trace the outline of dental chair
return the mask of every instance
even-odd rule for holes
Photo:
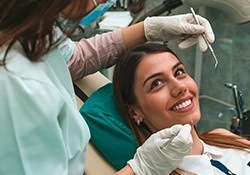
[[[74,83],[77,88],[87,96],[85,97],[79,96],[80,92],[76,92],[77,96],[77,104],[78,108],[88,124],[90,128],[91,135],[91,139],[87,149],[87,154],[85,175],[98,175],[100,174],[109,175],[113,174],[126,165],[126,162],[132,158],[136,150],[137,146],[135,140],[131,131],[127,126],[124,121],[120,120],[123,118],[115,111],[112,111],[114,107],[115,102],[111,101],[110,103],[113,107],[109,105],[110,100],[113,94],[111,81],[99,72],[88,76],[87,76],[81,80]]]
[[[116,106],[114,101],[113,92],[113,87],[111,81],[99,72],[88,76],[77,82],[74,82],[75,86],[75,90],[77,95],[77,100],[78,108],[80,112],[90,128],[91,138],[90,142],[88,146],[87,154],[86,167],[85,175],[109,174],[113,174],[124,167],[127,163],[127,161],[134,157],[137,147],[137,145],[133,134],[131,130],[127,125]]]
[[[90,140],[90,142],[88,145],[87,157],[86,164],[86,168],[85,175],[90,175],[107,174],[113,174],[117,171],[103,156],[97,149],[93,144]],[[80,80],[76,82],[74,82],[77,87],[85,93],[88,97],[95,91],[99,88],[110,82],[110,80],[108,79],[99,72],[98,71],[97,73],[87,76]],[[78,109],[80,109],[84,103],[78,96],[76,97],[77,101],[77,105]]]

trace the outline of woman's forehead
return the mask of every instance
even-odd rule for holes
[[[166,70],[167,71],[171,71],[172,69],[179,61],[174,55],[168,52],[166,52],[162,53],[149,55],[143,59],[139,65],[138,66],[136,71],[135,72],[135,82],[141,83],[150,76],[151,76],[154,74],[164,74]]]
[[[149,68],[146,70],[150,70],[159,67],[163,66],[162,65],[170,67],[174,64],[175,64],[180,61],[171,53],[167,52],[162,52],[164,53],[151,54],[147,56],[142,60],[138,66],[137,70],[142,69],[144,73],[146,71],[145,67]]]

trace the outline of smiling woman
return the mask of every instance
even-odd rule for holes
[[[179,60],[172,50],[160,44],[149,43],[138,46],[131,50],[119,60],[115,68],[114,73],[113,82],[115,99],[118,107],[122,115],[129,125],[135,136],[139,145],[143,144],[150,135],[164,128],[168,128],[177,124],[191,124],[191,134],[193,141],[192,151],[183,160],[181,164],[176,165],[177,170],[172,173],[183,172],[188,172],[191,174],[207,174],[223,174],[222,170],[214,167],[214,161],[211,165],[210,160],[216,159],[224,164],[232,172],[238,174],[247,174],[250,169],[249,165],[250,155],[250,142],[243,138],[235,135],[226,130],[219,129],[202,134],[198,134],[195,129],[195,125],[199,122],[201,116],[199,102],[197,86],[195,82],[186,71],[184,66]],[[196,166],[191,166],[191,162]],[[228,154],[224,155],[225,151]]]
[[[155,132],[164,128],[169,127],[177,123],[182,124],[190,123],[190,119],[196,122],[199,120],[200,115],[198,99],[198,90],[196,85],[193,79],[186,73],[184,65],[178,60],[176,56],[171,53],[167,52],[163,52],[148,56],[140,62],[135,73],[135,77],[134,92],[137,99],[135,105],[132,105],[130,111],[130,117],[132,113],[136,120],[142,121],[148,127],[151,132]],[[155,116],[159,116],[156,121]],[[172,116],[176,116],[173,118]],[[166,124],[166,120],[168,121]]]

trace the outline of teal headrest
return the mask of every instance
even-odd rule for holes
[[[137,147],[134,135],[133,136],[131,129],[127,125],[116,106],[114,100],[112,83],[109,83],[99,89],[92,94],[87,100],[81,108],[80,112],[86,121],[90,129],[91,135],[91,140],[96,147],[113,166],[118,170],[122,168],[126,165],[127,161],[134,157]]]

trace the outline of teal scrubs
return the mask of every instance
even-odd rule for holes
[[[0,151],[0,174],[7,175],[78,175],[83,173],[85,167],[86,147],[90,137],[89,129],[76,107],[76,102],[71,79],[66,63],[72,55],[74,51],[74,46],[71,40],[67,39],[37,62],[33,62],[27,59],[19,43],[15,44],[8,53],[6,61],[6,67],[0,65]],[[0,59],[3,59],[5,48],[0,48]]]

